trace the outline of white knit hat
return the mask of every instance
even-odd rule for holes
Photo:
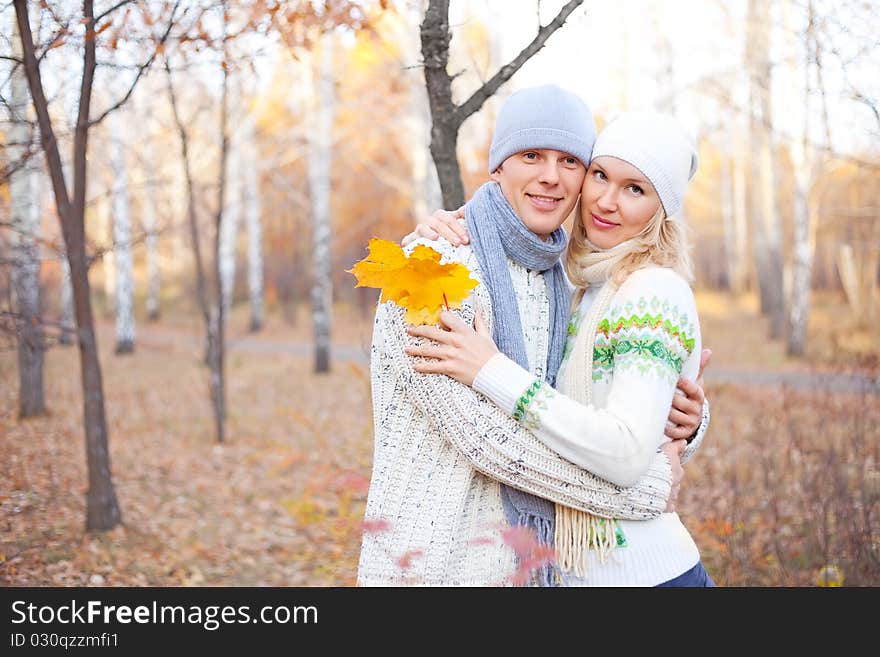
[[[633,111],[623,113],[608,123],[598,136],[593,147],[592,159],[602,156],[612,156],[633,165],[647,177],[657,192],[667,217],[675,215],[682,208],[686,186],[698,169],[698,156],[693,144],[677,120],[670,115],[646,111]]]
[[[544,148],[558,150],[576,157],[587,167],[595,138],[595,126],[591,110],[580,97],[555,85],[549,84],[520,90],[511,95],[504,103],[497,117],[489,157],[489,173],[494,172],[508,157],[524,150]]]

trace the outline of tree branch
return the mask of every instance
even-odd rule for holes
[[[459,126],[470,116],[481,108],[485,101],[489,98],[506,82],[534,55],[542,48],[549,37],[563,25],[571,13],[582,4],[584,0],[570,0],[550,23],[540,28],[534,39],[510,62],[499,69],[497,73],[478,89],[463,103],[456,108],[454,114],[456,120]]]
[[[139,81],[149,68],[162,49],[169,36],[171,31],[176,23],[175,15],[180,5],[180,0],[177,0],[172,10],[167,27],[164,33],[161,37],[149,59],[142,65],[138,68],[138,72],[135,77],[126,94],[117,102],[108,108],[98,117],[89,122],[89,127],[96,125],[102,122],[109,114],[123,106],[131,96]],[[184,9],[184,15],[189,9]]]
[[[37,234],[30,231],[23,230],[13,223],[5,221],[0,221],[0,228],[4,228],[30,239],[59,256],[63,256],[65,252],[63,242],[53,241],[41,237]]]
[[[101,20],[121,7],[125,5],[134,3],[136,0],[121,0],[120,2],[106,10],[99,15],[95,18],[95,22],[96,26]]]
[[[67,25],[64,25],[53,37],[47,46],[43,50],[37,58],[38,65],[51,50],[55,48],[60,39],[70,35]]]

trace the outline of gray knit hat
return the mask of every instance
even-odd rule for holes
[[[641,171],[649,180],[657,192],[667,217],[673,216],[681,209],[688,181],[694,176],[698,167],[698,156],[692,142],[676,119],[669,115],[647,111],[633,111],[623,113],[607,124],[597,137],[591,157],[611,156],[629,163]]]
[[[593,116],[589,108],[578,96],[555,85],[542,85],[521,90],[511,95],[504,103],[497,117],[489,158],[489,173],[493,172],[510,156],[523,150],[542,148],[557,150],[576,156],[586,167],[589,163],[590,156],[596,136]]]

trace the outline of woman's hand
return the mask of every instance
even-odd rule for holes
[[[469,243],[469,236],[466,228],[460,224],[457,220],[465,217],[464,206],[455,211],[437,210],[427,219],[420,220],[413,232],[406,235],[401,242],[401,246],[406,246],[413,241],[421,237],[434,240],[441,236],[447,239],[452,245],[456,246]]]
[[[437,343],[407,348],[406,353],[412,356],[421,356],[431,360],[414,363],[413,367],[416,372],[444,374],[466,385],[472,385],[478,373],[490,358],[499,352],[484,321],[481,310],[477,307],[473,329],[454,313],[445,310],[440,316],[440,324],[448,330],[435,326],[412,326],[407,331],[409,335],[427,338]]]
[[[665,435],[674,440],[684,439],[688,440],[694,436],[702,421],[702,411],[705,395],[702,387],[703,379],[703,370],[710,360],[712,353],[710,349],[704,349],[701,354],[701,362],[696,382],[681,378],[678,382],[677,389],[674,394]]]

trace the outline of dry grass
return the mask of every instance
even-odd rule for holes
[[[0,585],[291,585],[346,586],[354,584],[365,493],[371,466],[372,428],[367,370],[363,364],[338,362],[330,375],[312,375],[310,358],[289,353],[232,352],[229,358],[229,439],[222,447],[213,441],[205,373],[199,362],[198,317],[181,314],[154,329],[142,325],[136,355],[120,357],[112,354],[112,326],[104,323],[100,334],[114,478],[125,524],[111,533],[89,535],[84,532],[85,474],[77,352],[59,347],[48,353],[46,375],[49,416],[22,422],[15,420],[15,353],[0,353],[0,527]],[[842,325],[833,305],[818,307],[810,344],[834,344],[837,351],[811,346],[811,362],[786,359],[782,346],[763,340],[764,323],[756,318],[752,300],[699,295],[705,343],[715,351],[706,386],[713,406],[712,427],[702,450],[688,467],[679,509],[717,583],[728,585],[811,585],[822,567],[836,567],[847,585],[880,585],[880,440],[880,398],[712,384],[711,368],[811,369],[869,367],[880,342],[872,337],[832,341]],[[369,341],[371,318],[338,310],[333,339],[363,352]],[[273,315],[259,341],[308,341],[311,328],[302,315],[294,327]],[[246,335],[247,317],[238,309],[231,320],[233,341]],[[839,345],[866,345],[845,352]]]

